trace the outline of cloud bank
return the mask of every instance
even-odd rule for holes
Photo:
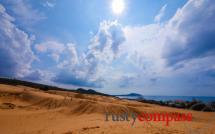
[[[0,66],[1,70],[0,71],[0,75],[11,77],[21,77],[27,72],[28,72],[31,67],[31,64],[35,57],[31,49],[31,45],[32,39],[25,32],[15,26],[13,22],[14,18],[7,14],[5,9],[0,3],[0,41],[1,39],[0,48],[0,56],[1,62]]]
[[[1,42],[0,47],[1,66],[0,75],[5,76],[12,76],[23,77],[34,80],[44,78],[49,78],[52,82],[77,86],[103,88],[111,88],[115,89],[134,88],[139,92],[150,93],[164,92],[165,93],[170,92],[174,89],[178,91],[182,89],[187,93],[194,89],[196,93],[203,94],[203,88],[207,90],[207,94],[212,93],[215,86],[214,78],[215,66],[214,60],[215,56],[215,4],[213,0],[189,0],[182,8],[178,9],[172,18],[164,22],[161,21],[164,16],[167,5],[163,6],[152,24],[136,26],[124,26],[116,21],[102,21],[99,26],[97,31],[92,37],[87,45],[87,49],[83,51],[78,51],[78,43],[71,42],[63,43],[56,40],[45,40],[35,44],[32,51],[33,39],[24,31],[17,27],[14,23],[15,18],[11,17],[6,11],[4,7],[0,4],[0,38]],[[55,69],[48,73],[48,69],[42,71],[40,68],[32,67],[32,63],[37,64],[47,61],[39,56],[45,54],[48,61],[52,61]],[[35,57],[40,57],[36,61]]]

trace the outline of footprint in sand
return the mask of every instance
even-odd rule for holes
[[[17,106],[15,104],[9,103],[3,103],[0,105],[0,109],[13,109]]]
[[[94,126],[96,127],[88,127],[82,128],[82,131],[85,131],[91,129],[101,128],[98,126]]]

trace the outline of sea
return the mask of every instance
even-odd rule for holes
[[[184,101],[191,101],[195,99],[195,100],[207,103],[211,102],[215,102],[215,97],[199,96],[141,96],[143,97],[137,96],[139,97],[135,96],[117,96],[121,98],[132,99],[137,99],[142,98],[148,100],[164,101],[173,101],[177,100]]]

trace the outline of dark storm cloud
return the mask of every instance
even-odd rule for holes
[[[55,82],[59,83],[72,85],[76,86],[89,87],[95,88],[99,88],[103,87],[102,82],[102,80],[91,81],[88,79],[78,77],[77,74],[71,73],[67,71],[65,71],[60,73],[52,80]]]
[[[169,22],[167,26],[168,30],[167,32],[170,31],[169,37],[167,38],[166,42],[166,46],[164,50],[164,58],[168,60],[167,61],[168,65],[171,66],[183,61],[191,60],[191,59],[204,57],[212,55],[215,55],[215,1],[213,0],[192,0],[187,2],[185,6],[181,9],[179,9],[175,15]]]

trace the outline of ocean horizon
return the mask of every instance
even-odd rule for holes
[[[117,96],[121,98],[131,99],[135,99],[142,98],[148,100],[163,101],[173,101],[177,100],[186,101],[190,101],[195,100],[205,102],[203,103],[215,102],[215,96],[154,96],[146,95],[142,95],[142,97],[138,96],[131,96],[127,95],[129,96]]]

